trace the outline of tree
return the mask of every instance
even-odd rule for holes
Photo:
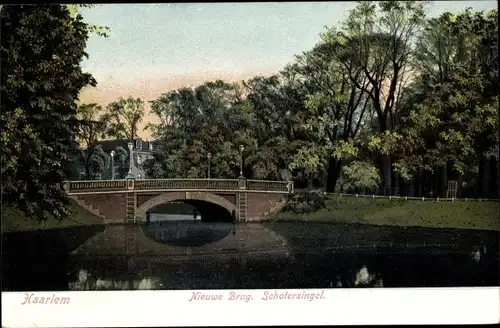
[[[251,134],[255,137],[256,147],[248,157],[247,163],[251,166],[252,177],[259,179],[290,180],[290,166],[293,161],[293,156],[306,137],[304,123],[308,114],[305,107],[306,95],[304,86],[298,79],[298,74],[292,70],[285,68],[281,73],[270,77],[256,77],[244,82],[246,99],[251,106],[249,110],[252,119],[250,124],[253,130]],[[299,170],[305,169],[297,166]]]
[[[254,143],[251,135],[253,118],[250,108],[241,98],[241,91],[237,85],[226,83],[222,81],[217,81],[206,83],[195,88],[185,88],[168,92],[152,102],[152,112],[159,117],[160,124],[150,127],[159,143],[157,149],[162,155],[156,155],[163,160],[163,167],[154,169],[162,172],[167,177],[182,177],[201,178],[207,176],[208,164],[208,153],[213,154],[212,176],[220,178],[232,178],[238,175],[239,167],[239,157],[238,148],[240,143],[245,145],[248,151]],[[153,163],[148,164],[153,167]]]
[[[108,127],[106,133],[110,136],[120,139],[135,140],[138,135],[138,125],[142,122],[144,114],[144,102],[139,98],[135,99],[131,96],[126,99],[120,97],[118,100],[107,105],[106,111],[101,118],[101,120],[107,123]]]
[[[376,126],[379,135],[373,135],[371,144],[382,179],[382,191],[386,194],[390,194],[394,188],[393,171],[393,153],[382,151],[383,144],[382,139],[390,137],[399,124],[399,112],[406,85],[413,69],[411,64],[415,40],[425,20],[424,7],[425,2],[417,1],[381,1],[376,4],[370,1],[362,1],[350,13],[344,25],[344,32],[348,40],[343,48],[344,55],[342,63],[350,73],[350,80],[357,87],[368,95],[377,119]],[[368,79],[369,83],[365,86],[358,82],[358,76],[360,72]]]
[[[105,37],[106,38],[110,35],[108,35],[110,28],[106,26],[97,25],[93,24],[86,24],[86,28],[89,33],[90,34],[94,33],[101,37]],[[68,4],[66,5],[65,5],[68,9],[71,17],[74,18],[81,14],[81,9],[86,8],[94,8],[101,5],[89,4]]]
[[[339,180],[339,185],[343,192],[353,193],[354,192],[359,192],[366,193],[367,191],[372,192],[376,190],[380,182],[380,176],[377,171],[377,168],[370,163],[356,160],[343,167],[342,177]]]
[[[2,182],[2,202],[6,205],[19,207],[29,217],[44,219],[50,216],[61,218],[69,214],[65,206],[68,200],[63,188],[64,172],[70,149],[74,147],[78,125],[76,117],[76,100],[81,89],[86,86],[96,84],[91,75],[83,72],[80,66],[81,58],[86,57],[85,46],[89,34],[88,25],[82,21],[81,15],[71,16],[67,7],[59,5],[7,5],[2,7],[0,17],[2,34],[1,45],[1,96],[2,100],[0,120],[3,127],[1,134]]]
[[[370,108],[369,99],[365,92],[352,83],[351,79],[355,79],[358,84],[366,87],[368,83],[367,77],[362,74],[360,68],[353,76],[353,68],[346,69],[343,63],[344,59],[344,54],[341,50],[348,40],[343,34],[331,29],[322,35],[322,41],[311,50],[297,57],[297,62],[289,68],[295,71],[300,76],[308,92],[306,107],[310,112],[309,119],[305,122],[309,132],[309,142],[303,146],[307,148],[320,146],[328,150],[323,153],[325,157],[322,161],[326,166],[326,188],[327,192],[333,192],[342,168],[343,160],[355,155],[356,149],[354,145],[359,132],[363,127],[366,121],[365,117]]]
[[[124,179],[126,176],[129,170],[130,160],[130,152],[123,147],[122,146],[118,146],[115,150],[115,163],[120,163],[115,174],[116,177],[119,178]],[[107,166],[107,161],[106,164]]]
[[[80,147],[79,157],[85,169],[87,179],[91,179],[91,169],[95,168],[101,173],[107,161],[107,156],[98,143],[99,138],[104,136],[106,128],[105,122],[101,120],[98,116],[102,111],[102,107],[94,103],[89,104],[82,104],[77,107],[77,117],[79,120],[80,126],[79,124],[78,140]]]
[[[440,196],[445,195],[445,184],[447,180],[474,180],[475,195],[482,196],[486,189],[483,185],[487,161],[490,167],[490,194],[493,198],[497,194],[498,174],[492,173],[497,171],[498,155],[498,99],[493,86],[498,87],[498,66],[495,62],[498,58],[497,37],[498,27],[496,10],[485,15],[467,10],[457,15],[447,13],[429,20],[419,41],[416,65],[422,73],[413,85],[411,97],[408,98],[402,131],[406,141],[412,141],[413,147],[406,147],[406,153],[400,164],[423,180],[420,184],[427,184],[426,189],[432,189]],[[434,172],[438,173],[433,180],[429,180]]]
[[[294,157],[294,161],[290,164],[290,168],[292,171],[298,168],[302,168],[308,183],[308,189],[312,189],[313,185],[312,183],[316,173],[321,170],[324,166],[324,160],[326,151],[324,148],[316,146],[317,147],[301,147],[298,152]]]

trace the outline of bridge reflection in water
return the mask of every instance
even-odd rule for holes
[[[217,222],[209,223],[190,220],[192,221],[164,221],[154,222],[148,225],[108,225],[105,230],[89,239],[71,253],[73,261],[69,289],[74,290],[94,290],[147,289],[168,289],[219,288],[244,288],[246,273],[257,270],[263,266],[273,266],[293,260],[286,240],[262,224],[232,224]]]
[[[151,255],[170,256],[177,258],[184,256],[209,255],[221,256],[221,254],[230,253],[279,252],[288,255],[287,243],[285,239],[263,225],[259,224],[249,224],[243,225],[218,222],[182,221],[162,221],[143,225],[108,225],[103,232],[99,233],[86,241],[72,252],[72,255],[138,255]]]

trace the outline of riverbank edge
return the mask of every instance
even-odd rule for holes
[[[246,224],[265,224],[263,225],[284,223],[286,224],[293,223],[316,224],[329,225],[333,226],[337,225],[352,226],[366,227],[393,228],[408,228],[437,229],[456,230],[465,231],[470,230],[488,232],[500,232],[500,228],[497,229],[493,228],[465,227],[441,226],[408,225],[383,224],[371,223],[351,222],[339,220],[307,220],[305,219],[301,220],[290,218],[266,218],[265,220],[259,221],[246,222]]]
[[[3,205],[2,208],[2,216],[1,235],[8,233],[42,231],[46,231],[56,229],[60,229],[80,227],[99,226],[104,226],[105,224],[103,219],[90,212],[73,201],[71,201],[68,207],[71,213],[70,216],[61,220],[50,218],[45,221],[38,221],[26,218],[23,212],[17,209]]]

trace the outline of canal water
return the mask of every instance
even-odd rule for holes
[[[471,230],[385,227],[376,226],[310,223],[235,224],[176,219],[155,221],[147,225],[119,225],[86,227],[38,232],[5,234],[2,241],[2,291],[64,290],[219,289],[306,288],[420,287],[499,286],[499,251],[498,232]]]

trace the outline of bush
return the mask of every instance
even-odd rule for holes
[[[337,182],[337,190],[341,190],[342,192],[353,193],[375,193],[380,182],[380,177],[377,168],[373,164],[360,161],[354,161],[343,168],[341,176]]]
[[[311,191],[304,191],[294,195],[292,199],[285,208],[285,212],[286,211],[292,212],[298,214],[304,214],[314,212],[326,207],[326,197],[321,190],[313,190]]]

